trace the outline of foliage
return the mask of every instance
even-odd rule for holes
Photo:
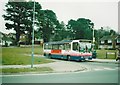
[[[53,37],[53,41],[59,41],[63,40],[67,38],[69,34],[68,35],[68,31],[66,27],[66,26],[63,21],[60,23],[59,22],[55,29],[55,32]]]
[[[91,21],[91,20],[83,18],[80,18],[76,20],[72,20],[72,19],[69,21],[67,26],[69,27],[67,28],[71,30],[71,34],[73,37],[71,38],[76,39],[92,39],[92,29],[94,25]]]
[[[33,11],[34,3],[30,1],[31,2],[8,2],[6,5],[6,13],[7,14],[3,15],[4,19],[8,22],[5,24],[7,30],[12,29],[16,31],[16,45],[18,44],[20,37],[21,34],[25,33],[25,31],[29,31],[27,32],[28,34],[28,40],[29,38],[28,42],[30,42],[31,38],[31,33],[33,28],[32,27]],[[37,2],[35,2],[36,10],[35,8],[36,12],[34,13],[38,14],[39,10],[41,9],[41,5]]]
[[[39,15],[38,20],[39,24],[38,25],[39,29],[38,27],[38,32],[41,33],[42,39],[43,37],[44,42],[46,42],[50,41],[50,39],[54,33],[55,27],[57,26],[58,22],[56,15],[52,10],[41,10],[41,13]]]
[[[87,39],[92,40],[93,38],[93,34],[94,23],[89,19],[83,18],[79,18],[76,20],[72,20],[74,19],[69,20],[67,25],[63,24],[65,23],[63,22],[60,23],[57,19],[56,13],[53,12],[55,11],[49,10],[42,10],[42,9],[41,5],[37,2],[35,2],[35,25],[37,29],[35,31],[35,38],[40,39],[42,38],[44,41],[45,42],[54,41],[58,41],[66,39]],[[7,30],[12,29],[16,31],[16,38],[15,40],[16,46],[20,40],[20,35],[23,34],[27,35],[26,43],[31,44],[32,37],[33,25],[32,27],[33,19],[33,8],[34,3],[31,1],[27,2],[23,0],[25,2],[8,2],[6,5],[6,14],[4,15],[3,16],[6,21],[7,21],[5,25]],[[104,29],[104,27],[100,27],[102,28],[97,30],[95,29],[94,28],[95,32],[95,40],[96,48],[97,48],[99,44],[99,40],[104,36],[110,35],[111,36],[116,35],[116,32],[109,27],[105,27],[108,29]],[[15,0],[9,0],[12,1],[17,1]]]

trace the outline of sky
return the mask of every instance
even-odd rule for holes
[[[102,27],[109,27],[116,31],[117,33],[118,31],[118,0],[34,0],[37,1],[41,4],[42,8],[42,9],[46,9],[53,10],[56,14],[57,18],[60,22],[63,21],[66,25],[70,19],[78,20],[76,19],[80,18],[84,18],[89,19],[93,22],[95,26],[93,27],[96,29],[100,29]],[[6,4],[8,0],[2,0],[4,1],[0,1],[1,2],[0,4],[0,20],[1,18],[0,26],[2,29],[1,31],[5,33],[13,32],[12,30],[8,31],[5,30],[5,25],[4,27],[5,22],[4,20],[1,16],[3,16],[1,15],[6,13],[2,10],[5,9],[5,2]]]

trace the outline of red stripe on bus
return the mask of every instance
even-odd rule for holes
[[[63,51],[61,50],[51,50],[51,53],[61,53]]]

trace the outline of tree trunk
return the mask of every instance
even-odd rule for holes
[[[29,31],[28,36],[28,42],[29,46],[31,43],[32,37],[31,33],[33,32]]]
[[[19,42],[20,36],[20,32],[16,32],[16,38],[15,45],[18,46],[19,46]]]
[[[114,39],[112,43],[113,49],[115,49],[116,45],[116,43]]]

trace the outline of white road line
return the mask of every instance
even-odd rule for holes
[[[117,69],[111,68],[103,68],[106,70],[115,70]]]
[[[94,69],[95,71],[106,70],[117,70],[119,68],[111,68],[105,67],[107,68],[98,68]]]
[[[103,70],[103,68],[102,68],[97,68],[93,70],[98,71]]]

